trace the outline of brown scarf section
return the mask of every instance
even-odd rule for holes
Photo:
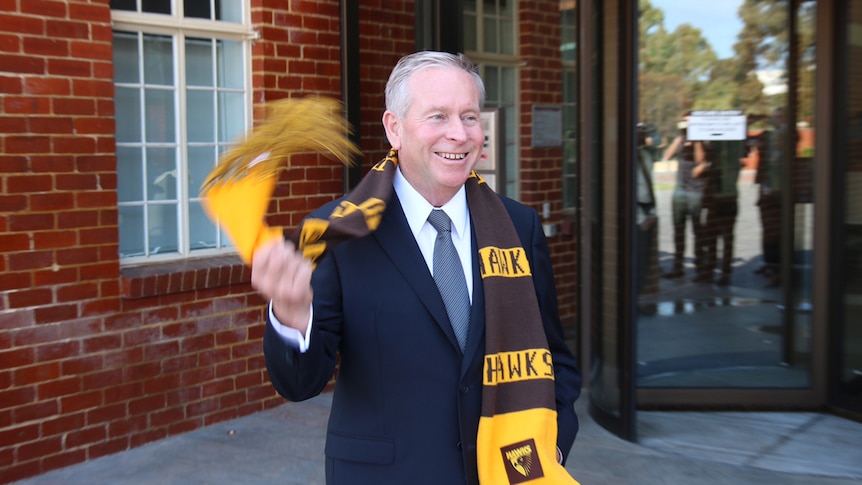
[[[556,460],[557,429],[553,364],[543,329],[530,266],[513,225],[500,199],[477,173],[473,171],[466,184],[466,194],[479,248],[479,265],[485,293],[486,331],[482,415],[480,420],[477,447],[480,483],[490,485],[529,483],[534,484],[578,484]],[[306,218],[291,238],[309,259],[315,262],[336,244],[374,231],[379,225],[382,214],[393,192],[393,182],[398,160],[396,150],[392,151],[371,170],[326,219]]]

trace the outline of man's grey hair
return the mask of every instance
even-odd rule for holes
[[[475,82],[478,90],[480,108],[484,106],[486,92],[484,84],[477,67],[465,54],[453,54],[445,52],[431,51],[420,51],[403,57],[397,62],[390,75],[385,90],[385,99],[386,109],[401,117],[405,116],[412,101],[408,83],[411,76],[422,69],[451,67],[462,69],[471,75]]]

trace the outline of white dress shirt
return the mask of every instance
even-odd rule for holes
[[[393,186],[401,204],[409,226],[423,256],[430,273],[433,274],[433,250],[437,232],[427,220],[434,207],[409,184],[398,167],[395,174]],[[471,302],[473,287],[471,248],[471,227],[465,189],[463,185],[451,200],[441,207],[452,221],[452,240],[461,261]],[[269,310],[270,320],[275,330],[287,343],[297,346],[302,353],[308,349],[313,318],[313,309],[305,335],[293,328],[282,325],[275,317],[270,301]]]

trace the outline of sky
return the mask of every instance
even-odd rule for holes
[[[650,0],[653,7],[660,9],[664,12],[664,26],[668,32],[672,32],[679,24],[688,23],[700,30],[716,52],[719,58],[726,58],[734,55],[733,46],[742,27],[742,22],[738,16],[737,11],[743,0]]]

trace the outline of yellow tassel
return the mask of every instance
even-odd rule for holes
[[[292,153],[313,152],[330,156],[349,166],[353,164],[353,156],[361,153],[348,137],[350,127],[342,115],[340,102],[331,98],[313,96],[302,98],[289,98],[267,103],[265,121],[253,131],[246,140],[223,154],[218,165],[209,175],[202,185],[200,193],[205,193],[216,184],[230,181],[245,175],[250,165],[254,161],[256,175],[264,175],[274,172],[287,163]]]

